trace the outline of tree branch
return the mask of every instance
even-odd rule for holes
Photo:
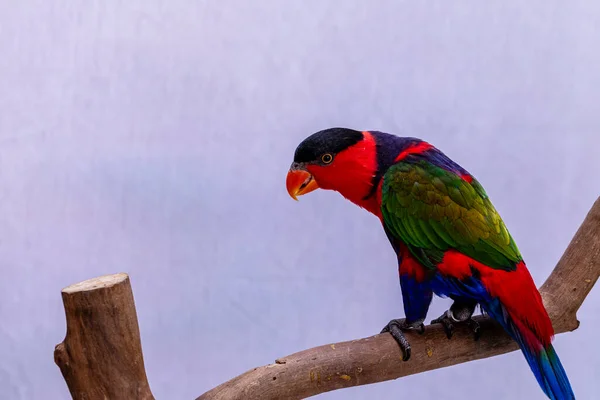
[[[402,353],[390,334],[381,334],[357,340],[321,346],[296,353],[279,359],[273,364],[255,368],[201,395],[197,400],[209,400],[300,399],[337,389],[380,382],[457,364],[507,353],[518,349],[516,343],[510,339],[500,326],[486,317],[477,317],[483,333],[479,341],[475,342],[470,331],[465,327],[458,327],[450,343],[439,325],[427,326],[425,335],[407,333],[412,349],[411,359],[405,363],[401,361]],[[552,273],[540,289],[545,305],[552,320],[556,333],[560,333],[575,330],[580,325],[575,314],[600,275],[600,200],[598,198]]]
[[[104,399],[143,400],[153,400],[145,372],[137,318],[131,286],[127,274],[121,273],[92,279],[72,285],[62,290],[62,295],[67,321],[67,333],[64,341],[55,347],[54,356],[74,400]]]

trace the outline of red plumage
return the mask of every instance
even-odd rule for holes
[[[407,246],[403,242],[398,242],[400,262],[399,265],[399,271],[400,275],[405,275],[409,277],[414,278],[417,283],[426,281],[427,271],[410,252]]]
[[[430,144],[426,142],[423,141],[419,143],[411,146],[401,151],[398,155],[394,160],[395,164],[396,163],[402,160],[411,154],[419,154],[424,152],[434,147]]]
[[[320,188],[339,192],[343,196],[354,203],[381,218],[380,200],[375,195],[365,199],[366,195],[371,189],[373,185],[373,177],[377,168],[377,158],[376,143],[371,133],[363,131],[364,139],[339,153],[331,164],[326,166],[315,164],[307,165],[306,169],[313,175]]]
[[[439,274],[460,279],[464,279],[472,276],[474,268],[480,276],[481,281],[491,297],[497,297],[519,329],[525,340],[534,350],[539,350],[540,345],[544,347],[550,344],[554,333],[551,321],[543,305],[542,299],[530,274],[523,261],[519,262],[514,271],[508,271],[491,268],[455,250],[450,250],[445,253],[442,263],[438,265]]]

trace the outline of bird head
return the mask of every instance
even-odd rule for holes
[[[296,149],[293,161],[287,175],[286,185],[289,195],[296,200],[300,196],[311,192],[319,188],[338,191],[346,198],[363,207],[362,199],[369,194],[373,186],[373,179],[378,169],[376,143],[371,133],[344,128],[330,128],[313,134],[300,143]]]

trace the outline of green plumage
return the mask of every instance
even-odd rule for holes
[[[407,245],[415,257],[425,266],[433,269],[441,260],[445,251],[454,249],[494,269],[513,270],[521,258],[520,252],[498,213],[493,206],[482,186],[474,179],[469,183],[456,174],[434,165],[428,161],[422,159],[416,162],[400,162],[390,167],[384,176],[382,191],[382,211],[384,223],[389,231]]]

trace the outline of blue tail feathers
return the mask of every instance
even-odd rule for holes
[[[520,332],[515,323],[504,313],[504,318],[495,318],[498,316],[491,314],[497,321],[501,323],[509,335],[517,342],[541,388],[548,397],[552,400],[574,400],[575,396],[565,371],[556,352],[551,344],[539,349],[534,349],[524,338],[523,332]]]
[[[530,366],[533,371],[536,378],[542,389],[551,400],[569,400],[576,399],[565,371],[552,345],[549,345],[543,349],[536,355],[528,349],[522,347],[524,353]]]

